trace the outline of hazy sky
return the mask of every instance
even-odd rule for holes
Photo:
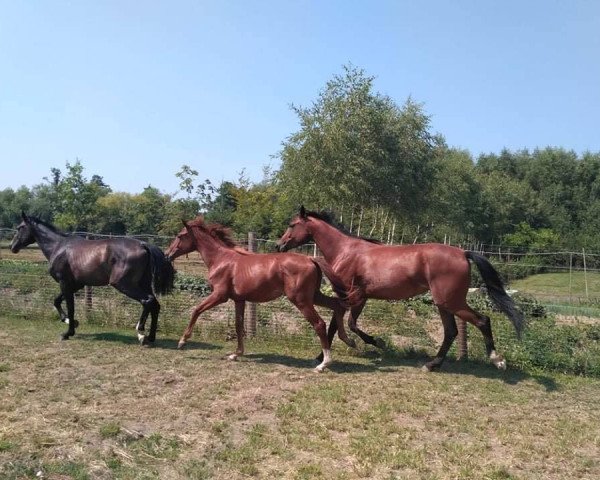
[[[150,184],[169,194],[179,189],[175,173],[186,163],[213,181],[235,180],[243,167],[253,181],[260,179],[263,165],[279,166],[271,156],[277,153],[284,139],[299,128],[289,104],[309,105],[332,76],[349,62],[376,77],[375,90],[403,103],[410,94],[432,118],[433,131],[443,134],[450,145],[468,149],[474,154],[511,149],[560,146],[577,151],[600,151],[600,1],[327,1],[123,1],[0,1],[0,188],[39,184],[53,166],[64,170],[65,163],[81,159],[87,177],[98,173],[115,190],[136,193]]]

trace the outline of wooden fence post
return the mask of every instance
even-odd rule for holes
[[[245,328],[248,335],[254,336],[257,331],[257,307],[256,303],[248,302],[248,308],[245,316],[246,322]],[[252,252],[256,252],[256,245],[254,232],[248,232],[248,251]]]

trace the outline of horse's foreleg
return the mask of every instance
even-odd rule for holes
[[[454,315],[450,312],[440,307],[438,307],[439,312],[441,317],[444,330],[444,338],[441,346],[435,358],[424,365],[423,369],[427,371],[432,371],[439,368],[442,364],[458,332]]]
[[[378,348],[383,348],[384,345],[381,339],[377,339],[358,328],[357,324],[357,320],[361,313],[366,303],[366,299],[359,304],[351,308],[349,317],[348,318],[348,325],[351,331],[358,335],[365,343],[370,344]]]
[[[54,300],[54,305],[59,314],[60,318],[61,321],[64,322],[69,318],[62,308],[62,303],[64,299],[64,294],[63,296],[62,291]]]
[[[237,347],[236,351],[228,356],[228,360],[236,360],[240,356],[244,354],[244,338],[245,334],[244,323],[245,301],[235,302],[235,322],[237,341]]]
[[[197,306],[193,310],[190,321],[177,345],[179,349],[183,348],[188,340],[192,336],[193,328],[200,314],[214,307],[227,301],[229,299],[225,295],[213,291],[208,297]]]

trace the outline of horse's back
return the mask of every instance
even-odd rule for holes
[[[309,257],[295,253],[267,253],[261,254],[239,255],[235,257],[231,276],[232,292],[236,297],[244,297],[248,300],[260,302],[268,301],[288,293],[289,289],[305,285],[307,276],[311,276],[315,279],[318,278],[317,269]]]
[[[391,246],[380,246],[374,247],[357,256],[354,268],[354,276],[360,280],[367,295],[377,298],[394,298],[398,299],[407,298],[431,290],[435,294],[436,290],[444,290],[449,285],[462,290],[468,288],[469,266],[462,249],[447,245],[430,243],[422,244]]]
[[[132,276],[137,281],[144,273],[148,264],[147,252],[142,243],[137,240],[129,238],[112,238],[95,240],[78,239],[65,246],[69,261],[70,268],[76,281],[89,285],[101,285],[114,284],[125,276]]]

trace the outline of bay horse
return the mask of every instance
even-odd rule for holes
[[[492,363],[499,369],[506,369],[506,361],[496,352],[489,318],[473,310],[466,301],[470,278],[470,260],[476,265],[485,283],[489,295],[496,305],[511,321],[519,338],[524,324],[523,315],[506,292],[497,272],[486,258],[476,253],[447,245],[434,243],[407,245],[385,245],[375,241],[353,236],[337,227],[328,214],[306,211],[302,205],[298,214],[292,218],[287,229],[276,245],[283,252],[313,240],[323,254],[324,258],[338,280],[334,287],[342,283],[345,288],[334,290],[350,308],[349,327],[366,342],[379,346],[373,337],[358,329],[357,320],[368,298],[394,300],[406,299],[430,291],[441,317],[444,330],[444,339],[435,357],[423,367],[429,372],[440,367],[458,332],[454,315],[478,327],[483,335],[487,354]],[[329,333],[331,339],[336,330],[332,322]]]
[[[131,238],[115,238],[96,240],[91,240],[61,232],[52,225],[22,212],[22,221],[18,226],[10,248],[13,253],[17,253],[23,248],[36,242],[49,263],[49,273],[60,286],[60,294],[55,298],[54,303],[62,321],[68,324],[68,330],[60,336],[64,341],[75,335],[75,330],[79,323],[75,318],[74,305],[74,293],[86,286],[99,286],[110,285],[127,296],[141,303],[143,307],[141,316],[136,326],[139,341],[143,345],[150,345],[155,341],[160,305],[154,294],[165,294],[172,290],[175,270],[159,247]],[[151,313],[151,323],[149,335],[144,335],[145,323]],[[66,300],[67,312],[62,309],[62,301]]]
[[[246,301],[261,303],[271,301],[283,295],[289,299],[310,323],[319,337],[322,348],[322,360],[315,370],[321,373],[331,362],[330,343],[327,337],[325,324],[313,305],[322,306],[333,310],[333,319],[339,327],[338,335],[347,344],[354,348],[354,341],[348,338],[343,327],[343,316],[346,309],[337,298],[328,297],[320,291],[322,275],[321,260],[294,253],[280,254],[275,253],[269,254],[252,253],[236,245],[228,229],[218,224],[206,224],[201,215],[195,219],[184,223],[184,227],[173,240],[166,251],[167,257],[171,260],[195,250],[199,252],[208,269],[208,280],[212,288],[212,293],[193,309],[189,323],[178,344],[178,348],[183,348],[192,334],[194,326],[200,314],[231,299],[235,305],[235,322],[237,338],[237,350],[227,357],[232,361],[244,353],[244,315]],[[336,288],[344,288],[340,285]]]

